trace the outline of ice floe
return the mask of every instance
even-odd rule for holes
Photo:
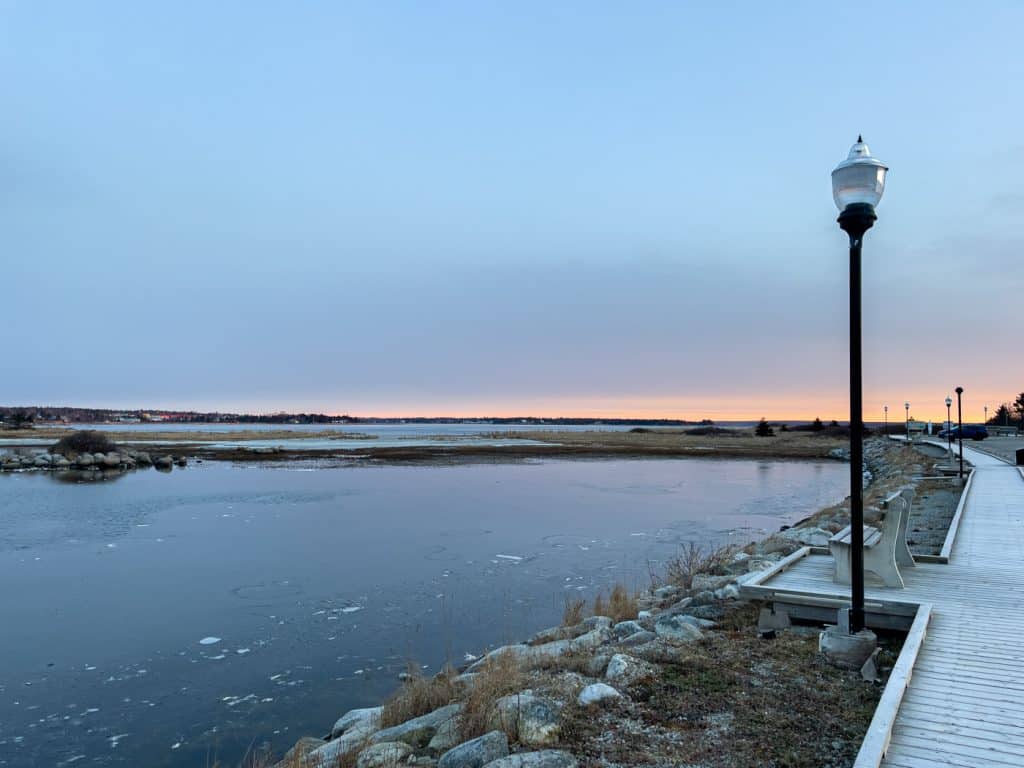
[[[213,636],[209,636],[202,638],[199,642],[200,645],[212,645],[221,642],[221,638]]]

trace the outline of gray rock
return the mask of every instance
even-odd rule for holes
[[[629,620],[615,624],[612,628],[612,636],[617,640],[624,638],[643,630],[645,629],[637,620]]]
[[[740,595],[739,587],[735,584],[729,584],[715,591],[715,597],[719,600],[723,600],[738,599]]]
[[[593,616],[582,620],[578,626],[580,626],[588,630],[603,629],[609,629],[613,623],[611,618],[604,616]]]
[[[149,454],[143,451],[138,451],[135,456],[136,462],[141,466],[147,466],[152,464],[152,460]]]
[[[335,765],[341,756],[365,748],[375,732],[379,730],[379,726],[375,721],[362,723],[351,727],[340,737],[332,740],[311,752],[309,761],[312,768],[326,767]]]
[[[182,456],[175,458],[175,464],[180,467],[183,467],[187,465],[187,457]]]
[[[484,768],[577,768],[578,764],[569,752],[558,750],[541,750],[541,751],[521,753],[504,757],[487,764]]]
[[[655,632],[658,636],[677,643],[685,643],[699,640],[704,636],[691,616],[677,614],[660,616],[655,623]]]
[[[656,674],[655,668],[647,662],[625,654],[615,654],[610,660],[605,673],[605,678],[614,684],[629,686],[646,677],[650,677]]]
[[[173,465],[173,459],[169,456],[163,455],[161,456],[157,456],[153,461],[154,466],[161,469],[170,469]]]
[[[692,598],[691,606],[695,606],[706,605],[714,602],[715,600],[714,593],[708,589],[695,594]]]
[[[460,745],[444,753],[439,759],[437,768],[479,768],[500,758],[508,755],[508,742],[506,734],[499,730],[495,730]]]
[[[459,718],[453,718],[444,722],[438,727],[436,732],[428,744],[428,749],[435,754],[443,753],[453,748],[462,742],[461,731],[459,722]]]
[[[390,741],[401,741],[408,744],[416,749],[426,746],[434,736],[439,728],[444,722],[454,719],[461,710],[462,704],[451,704],[424,715],[413,719],[399,725],[376,732],[370,739],[375,743]]]
[[[630,647],[650,642],[656,638],[656,633],[646,630],[642,630],[622,639],[618,645]]]
[[[379,724],[383,711],[383,706],[378,707],[354,709],[347,712],[338,719],[333,726],[329,738],[334,739],[339,737],[356,726],[370,724]]]
[[[50,464],[49,456],[38,456],[34,461],[34,466],[40,468],[49,468]]]
[[[413,752],[412,748],[404,742],[382,742],[371,745],[359,753],[356,763],[356,768],[394,768]]]
[[[554,702],[527,692],[503,696],[497,700],[488,719],[488,727],[502,730],[521,743],[531,746],[546,746],[556,743],[560,736],[560,707]]]
[[[604,683],[595,683],[585,687],[579,694],[576,701],[582,706],[588,706],[600,703],[608,700],[620,698],[622,694],[614,688]]]
[[[720,576],[720,575],[697,574],[693,576],[691,584],[691,589],[697,592],[706,591],[713,591],[722,587],[731,582],[734,577],[729,575]]]
[[[815,527],[802,527],[798,528],[791,528],[776,535],[786,540],[792,542],[807,546],[823,547],[827,547],[832,533],[823,529]]]
[[[78,465],[84,467],[91,467],[95,462],[94,456],[90,453],[81,453],[77,458],[75,462]]]
[[[666,585],[654,590],[654,595],[661,600],[673,600],[678,598],[684,591],[682,588],[674,585]]]
[[[70,467],[70,463],[65,457],[61,456],[57,456],[53,462],[53,466],[59,469],[65,469]]]
[[[119,466],[121,462],[121,458],[119,454],[115,452],[109,452],[104,457],[102,461],[102,466],[109,468],[115,468]]]

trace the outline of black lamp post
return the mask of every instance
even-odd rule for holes
[[[884,412],[884,435],[888,435],[887,417],[888,411],[888,405],[883,406]]]
[[[859,136],[846,158],[831,173],[834,200],[840,212],[837,223],[849,235],[850,431],[851,534],[851,607],[849,615],[849,632],[855,634],[864,629],[863,511],[863,454],[862,381],[861,266],[862,243],[864,235],[877,219],[875,208],[883,193],[887,168],[870,154],[868,147]]]
[[[945,403],[947,407],[947,419],[946,423],[947,439],[948,451],[951,457],[952,455],[951,440],[952,439],[951,426],[952,428],[950,410],[952,402],[951,398],[947,396]]]
[[[905,409],[906,415],[905,420],[906,438],[909,443],[910,438],[909,421],[909,409],[910,405],[909,402],[905,402]]]
[[[958,413],[958,435],[959,451],[960,455],[959,460],[959,476],[962,481],[964,472],[963,465],[964,461],[963,454],[962,412],[962,398],[963,388],[958,386],[955,390],[957,395]]]

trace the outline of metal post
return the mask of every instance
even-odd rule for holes
[[[962,482],[964,472],[963,465],[964,461],[963,452],[962,414],[962,399],[963,387],[956,387],[958,410],[958,437],[960,457],[959,462],[959,476]]]
[[[951,412],[950,414],[951,403],[947,401],[947,420],[946,424],[948,452],[952,457],[952,450],[951,443],[952,439],[951,434]]]
[[[863,431],[862,408],[862,333],[861,310],[861,260],[863,235],[873,224],[876,217],[872,206],[865,204],[850,204],[839,217],[840,227],[849,234],[850,246],[849,270],[850,358],[850,472],[851,494],[851,607],[849,617],[849,632],[855,634],[864,629],[863,511]]]
[[[906,404],[905,407],[906,412],[905,423],[906,437],[908,444],[910,440],[909,421],[909,404]]]
[[[888,408],[887,404],[884,408],[884,433],[887,437],[888,434],[887,418]]]

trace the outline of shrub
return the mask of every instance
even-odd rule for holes
[[[707,550],[692,541],[681,547],[680,553],[666,563],[666,582],[687,589],[692,587],[693,578],[696,574],[703,573],[713,574],[722,572],[725,566],[731,559],[733,552],[733,547],[725,546]]]
[[[403,723],[411,719],[428,713],[448,704],[457,697],[453,671],[447,668],[435,676],[428,678],[423,676],[418,666],[410,663],[407,677],[397,692],[385,703],[381,719],[381,727],[389,727]]]
[[[56,453],[64,455],[86,453],[106,453],[116,450],[116,446],[104,433],[94,430],[82,430],[73,432],[61,438],[51,448],[51,453]]]
[[[766,419],[762,417],[757,425],[755,429],[755,434],[762,437],[769,436],[774,436],[774,429],[767,423]]]

